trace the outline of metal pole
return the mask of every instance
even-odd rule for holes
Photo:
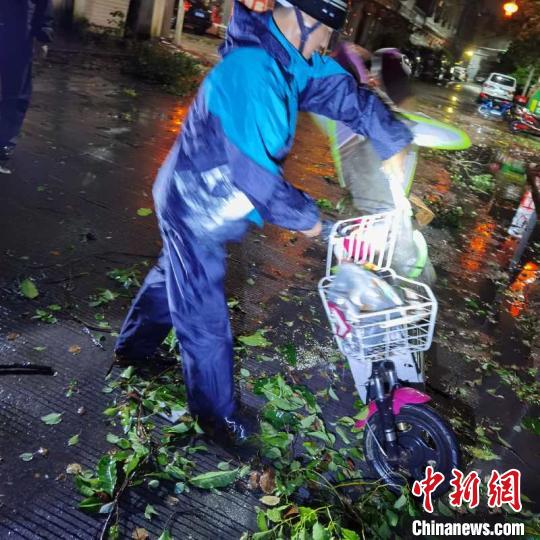
[[[527,96],[529,88],[532,82],[533,77],[535,72],[535,68],[533,67],[531,67],[531,69],[529,73],[528,78],[523,91],[523,95]]]
[[[178,7],[176,24],[174,38],[174,45],[180,46],[181,42],[183,26],[184,18],[184,0],[178,0]]]

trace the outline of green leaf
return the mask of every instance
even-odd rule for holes
[[[190,426],[186,423],[180,423],[166,429],[163,431],[167,433],[178,434],[183,434],[187,433],[190,429]]]
[[[313,527],[312,532],[312,534],[313,540],[326,540],[329,538],[323,526],[318,522],[316,522]]]
[[[265,513],[259,510],[258,512],[257,510],[257,518],[256,516],[257,525],[259,529],[259,531],[268,531],[268,526],[266,518]]]
[[[159,537],[158,540],[172,540],[172,537],[169,531],[165,529]]]
[[[316,200],[316,202],[317,206],[322,210],[328,211],[332,211],[334,210],[334,206],[332,202],[326,198],[320,198]]]
[[[242,368],[240,371],[240,375],[245,378],[249,377],[250,375],[250,373],[248,369]]]
[[[474,458],[486,461],[497,460],[501,458],[490,449],[485,447],[479,448],[470,446],[466,446],[467,451],[471,454]]]
[[[394,509],[398,510],[404,507],[407,503],[407,498],[403,493],[396,501],[394,504]]]
[[[360,539],[359,535],[355,532],[351,530],[342,528],[341,531],[341,536],[342,540],[360,540]]]
[[[26,462],[30,461],[33,459],[34,455],[33,453],[23,453],[19,455],[19,457],[20,459]]]
[[[220,462],[219,464],[218,462],[217,468],[222,471],[229,471],[231,470],[231,466],[229,462]]]
[[[269,540],[275,538],[274,533],[271,531],[265,531],[261,532],[257,532],[252,535],[252,540]]]
[[[148,487],[152,488],[150,489],[154,489],[158,488],[160,483],[159,480],[155,479],[153,479],[148,482]]]
[[[39,296],[39,292],[34,282],[30,279],[24,279],[20,284],[20,291],[26,298],[30,299],[34,299]]]
[[[145,217],[151,215],[153,212],[153,210],[149,208],[139,208],[137,211],[137,215],[143,217]]]
[[[130,366],[125,369],[122,372],[119,377],[125,379],[130,379],[134,373],[135,370],[133,366]]]
[[[48,425],[54,425],[58,424],[62,421],[62,417],[63,413],[51,413],[42,417],[41,416],[41,421]]]
[[[41,352],[45,350],[46,350],[47,347],[43,346],[37,346],[32,348],[34,349],[32,350],[38,351],[36,352]]]
[[[50,304],[52,305],[48,305],[47,308],[48,309],[51,311],[57,312],[62,310],[62,308],[60,305],[56,304]]]
[[[103,491],[111,496],[113,495],[117,480],[117,475],[116,462],[109,454],[101,458],[97,466],[97,472],[101,487]]]
[[[111,443],[112,444],[117,444],[119,440],[120,442],[120,437],[116,436],[115,434],[109,433],[108,433],[106,437],[107,442]]]
[[[349,439],[345,431],[342,427],[338,426],[336,426],[336,431],[345,444],[349,445],[351,444]]]
[[[303,429],[307,429],[312,426],[315,421],[318,418],[317,415],[311,415],[301,420],[300,424]]]
[[[76,434],[69,438],[68,442],[68,446],[73,446],[78,444],[79,442],[79,438],[80,434]]]
[[[335,437],[332,433],[321,431],[316,431],[312,432],[309,432],[308,435],[317,438],[330,445],[333,446],[335,442]]]
[[[238,468],[230,471],[213,471],[196,476],[190,479],[191,484],[202,489],[209,489],[222,488],[230,485],[236,481],[238,477]]]
[[[147,503],[144,514],[146,519],[151,520],[153,515],[158,515],[158,513],[152,505],[148,504]]]
[[[288,399],[280,398],[275,398],[271,397],[269,402],[273,406],[286,411],[294,411],[302,408],[303,404],[301,400],[297,398]]]
[[[184,470],[179,467],[175,465],[170,464],[165,468],[165,472],[171,475],[174,479],[183,480],[186,478],[186,474]]]
[[[532,418],[528,417],[523,419],[522,424],[524,427],[533,433],[537,434],[535,435],[540,435],[540,418]]]
[[[247,336],[240,336],[238,339],[241,343],[247,346],[254,347],[267,347],[271,346],[271,342],[268,341],[264,336],[265,330],[257,330],[254,334]]]
[[[297,365],[297,351],[295,346],[292,342],[280,347],[280,351],[283,355],[288,364],[294,367]]]
[[[340,400],[331,386],[328,390],[329,395],[333,400],[338,401]]]
[[[396,526],[398,522],[398,516],[396,513],[389,509],[386,510],[386,515],[388,519],[388,522],[391,527],[396,527]]]
[[[96,496],[91,496],[79,502],[79,508],[80,508],[86,511],[93,512],[98,512],[103,505],[103,501]]]
[[[108,540],[119,540],[120,536],[119,535],[119,525],[117,524],[113,524],[109,529],[109,533]]]
[[[266,495],[261,498],[260,501],[264,504],[269,507],[273,507],[278,505],[281,501],[280,497],[270,495]]]

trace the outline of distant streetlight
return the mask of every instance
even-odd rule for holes
[[[505,16],[509,18],[513,16],[519,9],[519,7],[517,3],[513,1],[509,1],[511,2],[507,2],[503,5],[503,9],[505,13]]]
[[[474,56],[475,52],[474,50],[468,50],[466,51],[465,52],[465,56],[470,57],[468,58],[472,58]]]

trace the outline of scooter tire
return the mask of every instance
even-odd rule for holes
[[[376,412],[371,418],[365,428],[364,441],[364,454],[368,463],[373,471],[387,486],[393,492],[400,493],[403,486],[424,479],[426,466],[432,465],[434,470],[444,475],[444,480],[433,494],[435,498],[442,495],[449,489],[449,483],[452,478],[452,469],[460,469],[461,457],[458,442],[452,429],[446,421],[430,407],[425,405],[404,405],[396,418],[397,433],[399,446],[403,449],[407,467],[397,467],[389,463],[380,446],[383,446],[382,429]]]

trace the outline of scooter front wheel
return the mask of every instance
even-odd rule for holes
[[[448,490],[449,483],[452,478],[452,469],[460,467],[460,451],[455,435],[449,425],[432,409],[425,405],[407,405],[402,407],[400,412],[395,419],[397,439],[401,457],[396,461],[389,460],[384,451],[384,437],[378,413],[373,415],[365,428],[364,441],[364,453],[369,464],[377,476],[381,478],[391,491],[398,493],[405,484],[424,479],[427,466],[431,465],[434,470],[443,474],[446,479],[433,494],[438,497]]]

